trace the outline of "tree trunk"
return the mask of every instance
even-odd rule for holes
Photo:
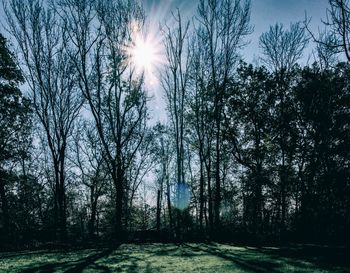
[[[221,138],[220,134],[221,128],[221,102],[222,104],[221,95],[221,88],[216,91],[218,92],[216,100],[215,114],[216,116],[216,147],[215,174],[215,185],[214,208],[214,218],[215,230],[217,234],[220,232],[220,217],[221,195],[221,182],[220,173],[221,155],[220,138]]]
[[[213,206],[212,197],[211,179],[211,160],[209,155],[209,161],[207,167],[207,176],[208,186],[208,211],[209,225],[209,229],[211,236],[213,231],[214,226],[213,211],[212,204]]]
[[[53,163],[56,165],[54,166],[55,172],[55,179],[54,198],[54,238],[55,240],[59,240],[59,194],[60,190],[59,185],[59,176],[58,171],[57,164]]]
[[[159,235],[160,229],[161,212],[161,192],[159,189],[157,192],[157,205],[156,222],[156,227],[158,235]]]
[[[64,159],[65,155],[63,154],[62,154],[60,163],[59,180],[59,193],[58,197],[59,211],[59,220],[60,240],[64,242],[67,238],[66,221],[66,208],[65,191],[65,187],[64,166]]]
[[[171,203],[170,190],[169,179],[167,176],[166,180],[167,192],[167,203],[169,218],[169,223],[171,234],[173,231],[173,223],[172,210]]]
[[[255,199],[254,206],[253,225],[253,232],[255,237],[258,238],[261,233],[262,213],[262,183],[261,185],[262,179],[259,170],[255,177],[254,194]]]
[[[123,237],[122,230],[122,219],[123,199],[123,192],[122,177],[118,176],[116,177],[115,178],[116,193],[115,214],[116,219],[115,230],[115,239],[118,241],[116,242],[120,242]]]
[[[90,195],[91,210],[91,213],[89,223],[89,236],[90,238],[94,238],[95,234],[96,219],[97,207],[97,197],[95,197],[95,189],[92,185]]]
[[[282,242],[285,238],[286,228],[286,223],[285,225],[286,219],[286,211],[287,207],[286,200],[285,179],[285,177],[284,172],[281,177],[281,224],[280,228],[281,238]]]
[[[2,206],[3,222],[3,233],[1,237],[2,237],[5,242],[8,238],[9,240],[9,219],[8,204],[5,191],[5,187],[4,182],[0,176],[0,194]]]
[[[220,215],[221,195],[221,191],[220,170],[220,121],[218,121],[217,127],[216,146],[216,152],[215,173],[215,186],[214,213],[214,217],[215,227],[216,231],[219,231],[220,227]]]
[[[200,152],[200,195],[199,199],[200,203],[199,218],[200,231],[203,232],[203,223],[204,205],[204,176],[203,163],[202,152]]]

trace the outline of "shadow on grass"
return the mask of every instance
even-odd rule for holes
[[[42,273],[52,273],[58,270],[62,270],[66,273],[72,273],[74,272],[79,273],[83,271],[88,266],[97,271],[107,273],[111,272],[108,267],[99,265],[98,266],[95,262],[100,259],[109,256],[116,248],[109,248],[95,254],[73,261],[62,262],[45,264],[37,267],[33,267],[23,270],[22,273],[35,273],[33,272]]]
[[[0,252],[0,259],[9,258],[18,258],[22,257],[26,258],[27,257],[39,255],[44,254],[42,255],[49,254],[60,253],[63,251],[60,249],[46,249],[42,250],[28,250],[16,251],[4,252]]]
[[[62,255],[55,255],[54,258],[47,257],[45,262],[36,266],[28,267],[20,272],[25,273],[43,272],[51,273],[59,271],[66,273],[99,272],[103,273],[116,272],[121,272],[134,273],[142,271],[147,273],[158,272],[169,272],[165,270],[186,270],[186,266],[182,267],[178,263],[183,257],[185,264],[191,264],[192,258],[198,257],[196,261],[205,263],[208,255],[219,258],[220,259],[214,259],[216,263],[211,265],[214,271],[216,266],[221,266],[223,260],[229,261],[227,265],[223,265],[222,270],[232,272],[237,269],[243,272],[253,272],[262,273],[269,272],[273,273],[284,272],[317,272],[320,270],[334,271],[333,269],[337,268],[339,272],[346,272],[349,262],[346,257],[347,253],[344,249],[335,250],[327,247],[316,247],[300,246],[279,248],[261,247],[238,247],[212,243],[214,244],[185,244],[179,245],[167,244],[123,245],[122,247],[106,248],[99,251],[95,249],[84,252],[72,252],[68,251]],[[81,255],[86,256],[81,259]],[[336,255],[338,260],[334,260]],[[60,261],[61,256],[64,260]]]
[[[262,247],[255,250],[265,255],[267,255],[273,258],[282,258],[290,259],[290,263],[295,262],[301,259],[310,263],[312,263],[319,267],[326,269],[330,269],[335,266],[350,268],[350,251],[345,247],[337,247],[314,245],[295,245],[295,246],[276,248],[272,248]]]
[[[254,257],[250,252],[247,254],[241,253],[237,254],[232,251],[220,249],[212,245],[205,245],[205,247],[201,246],[194,246],[186,244],[186,246],[196,251],[203,251],[226,260],[231,261],[234,265],[247,272],[255,272],[260,273],[271,272],[275,273],[279,272],[283,272],[277,269],[281,266],[276,262],[261,259],[255,260],[259,257]]]
[[[214,244],[202,245],[195,246],[186,244],[186,246],[196,251],[203,251],[210,254],[232,262],[241,269],[248,272],[256,272],[260,273],[269,272],[285,272],[286,268],[293,268],[293,272],[315,272],[321,270],[333,271],[336,267],[343,272],[349,272],[350,264],[348,257],[350,257],[348,250],[344,248],[336,248],[317,246],[302,246],[294,247],[274,248],[264,247],[256,248],[244,247],[245,251],[240,251],[236,252],[232,249],[222,249]]]

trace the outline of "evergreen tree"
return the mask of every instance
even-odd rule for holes
[[[0,229],[2,229],[0,241],[9,239],[10,225],[10,219],[7,195],[7,188],[14,175],[12,171],[13,168],[11,163],[20,161],[25,155],[25,147],[24,143],[28,140],[28,135],[30,128],[30,105],[29,100],[23,96],[19,88],[19,84],[24,82],[21,72],[15,62],[13,54],[9,50],[7,42],[4,36],[0,33],[0,196],[1,198]]]

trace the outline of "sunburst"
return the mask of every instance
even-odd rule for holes
[[[129,54],[131,63],[135,69],[136,73],[144,77],[146,84],[154,85],[157,81],[156,73],[158,68],[161,63],[161,44],[159,39],[150,31],[147,33],[145,33],[134,23],[131,28],[133,33],[132,36],[133,37],[131,46],[127,49]]]

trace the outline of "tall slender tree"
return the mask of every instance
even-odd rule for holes
[[[80,113],[83,102],[81,94],[76,83],[76,69],[67,52],[63,28],[55,11],[40,1],[26,1],[10,0],[5,2],[5,11],[9,30],[15,39],[18,45],[23,66],[24,76],[30,88],[30,96],[33,102],[34,111],[46,135],[46,140],[49,147],[55,180],[53,188],[55,200],[55,221],[57,230],[59,234],[59,239],[63,240],[66,236],[66,160],[68,143],[71,137],[75,120]]]
[[[215,159],[214,163],[215,183],[214,208],[214,220],[216,229],[220,227],[221,190],[222,180],[220,172],[221,157],[222,151],[222,135],[221,130],[222,112],[224,108],[224,94],[226,93],[230,79],[233,75],[238,58],[238,51],[244,43],[244,38],[251,33],[251,29],[249,25],[250,15],[250,1],[243,1],[237,0],[233,1],[227,0],[200,0],[198,7],[198,14],[199,32],[202,45],[201,49],[205,57],[209,80],[207,88],[212,95],[214,104],[213,106],[215,125]]]
[[[187,184],[185,180],[185,150],[184,146],[185,126],[185,104],[188,91],[189,72],[190,68],[188,38],[189,22],[183,22],[183,20],[178,9],[177,13],[173,15],[176,22],[176,26],[175,30],[168,27],[164,30],[165,38],[166,64],[165,71],[162,78],[162,85],[166,95],[167,103],[167,108],[173,128],[174,138],[173,138],[176,149],[176,196],[175,205],[179,205],[183,197],[182,192],[183,187]],[[180,232],[181,212],[178,210],[177,225],[177,237],[181,236]]]
[[[126,172],[130,168],[144,137],[148,112],[146,103],[148,99],[143,86],[143,75],[138,73],[130,61],[130,55],[127,49],[133,46],[136,33],[135,23],[137,28],[142,27],[144,19],[143,10],[137,1],[126,1],[122,0],[114,1],[101,0],[95,1],[83,1],[63,0],[58,2],[57,8],[63,20],[67,36],[67,43],[71,45],[70,58],[77,69],[79,86],[88,105],[99,136],[103,151],[103,156],[115,189],[115,240],[122,240],[123,222],[123,212],[125,204],[126,184]]]
[[[294,129],[295,119],[295,115],[293,107],[293,102],[291,94],[291,87],[293,86],[296,74],[293,69],[297,62],[302,56],[304,50],[308,43],[308,38],[305,30],[300,23],[295,23],[291,25],[289,30],[284,30],[283,25],[279,24],[270,27],[269,31],[261,35],[260,40],[260,46],[263,51],[263,60],[274,73],[276,83],[275,92],[275,105],[272,111],[274,111],[274,138],[278,144],[279,154],[277,158],[277,167],[280,179],[279,183],[280,191],[280,204],[279,208],[280,214],[280,233],[282,238],[285,238],[288,206],[287,190],[290,185],[290,181],[292,178],[292,172],[293,158],[295,150],[295,133]]]

